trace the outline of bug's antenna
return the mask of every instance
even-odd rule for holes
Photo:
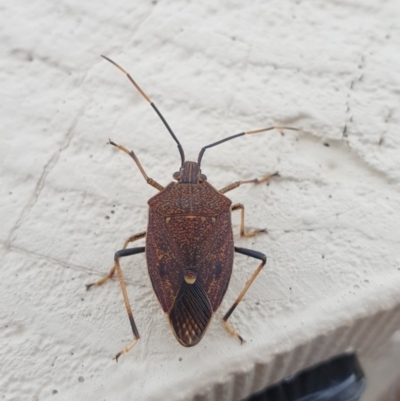
[[[103,55],[100,56],[102,57],[111,63],[115,66],[126,75],[131,82],[144,98],[152,107],[156,112],[164,124],[175,141],[177,143],[179,152],[181,157],[182,164],[182,166],[185,160],[185,157],[183,149],[179,141],[170,127],[156,106],[151,100],[144,92],[130,75],[130,74],[115,62],[107,57]]]
[[[246,135],[254,134],[271,130],[275,129],[278,130],[285,130],[283,129],[297,131],[300,129],[295,128],[279,126],[274,126],[272,127],[268,127],[268,128],[251,131],[243,132],[226,138],[211,144],[204,147],[201,150],[198,157],[198,164],[200,168],[200,166],[202,158],[206,149],[210,148],[238,137]]]

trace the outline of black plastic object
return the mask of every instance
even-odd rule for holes
[[[270,387],[246,399],[245,401],[358,401],[365,388],[366,380],[355,354],[347,354],[338,356],[318,365],[297,373]]]

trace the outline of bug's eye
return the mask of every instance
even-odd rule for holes
[[[180,173],[179,172],[175,172],[173,175],[173,179],[178,180],[179,180]]]
[[[203,174],[200,174],[200,180],[202,181],[206,181],[207,180],[207,176]]]

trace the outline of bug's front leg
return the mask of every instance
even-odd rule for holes
[[[236,300],[224,316],[222,320],[226,328],[229,333],[235,336],[243,343],[244,341],[238,332],[232,327],[228,321],[229,318],[244,296],[255,279],[266,263],[267,260],[266,255],[260,252],[244,248],[234,247],[235,252],[251,257],[261,260],[261,264],[257,268],[252,275],[249,281],[248,281]]]
[[[99,286],[103,284],[112,278],[115,272],[116,268],[116,264],[115,262],[109,273],[98,281],[88,284],[86,284],[86,289],[88,290],[93,286]],[[128,238],[125,242],[122,249],[126,249],[129,243],[130,243],[143,238],[146,236],[146,232],[142,232],[138,234],[136,234]]]
[[[147,176],[147,175],[139,160],[135,154],[132,150],[130,152],[128,149],[121,145],[117,144],[109,139],[109,144],[110,144],[130,155],[138,167],[143,176],[148,184],[161,191],[165,188],[151,178]]]
[[[272,177],[279,176],[279,175],[278,171],[273,174],[267,175],[259,179],[258,178],[254,179],[241,181],[237,181],[219,190],[219,192],[223,194],[236,188],[243,184],[253,183],[258,184],[266,182],[268,182]]]

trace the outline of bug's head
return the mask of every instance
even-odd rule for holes
[[[173,176],[174,179],[183,184],[197,184],[206,181],[207,177],[202,173],[198,163],[194,162],[188,161],[184,162],[179,171],[174,173]]]

